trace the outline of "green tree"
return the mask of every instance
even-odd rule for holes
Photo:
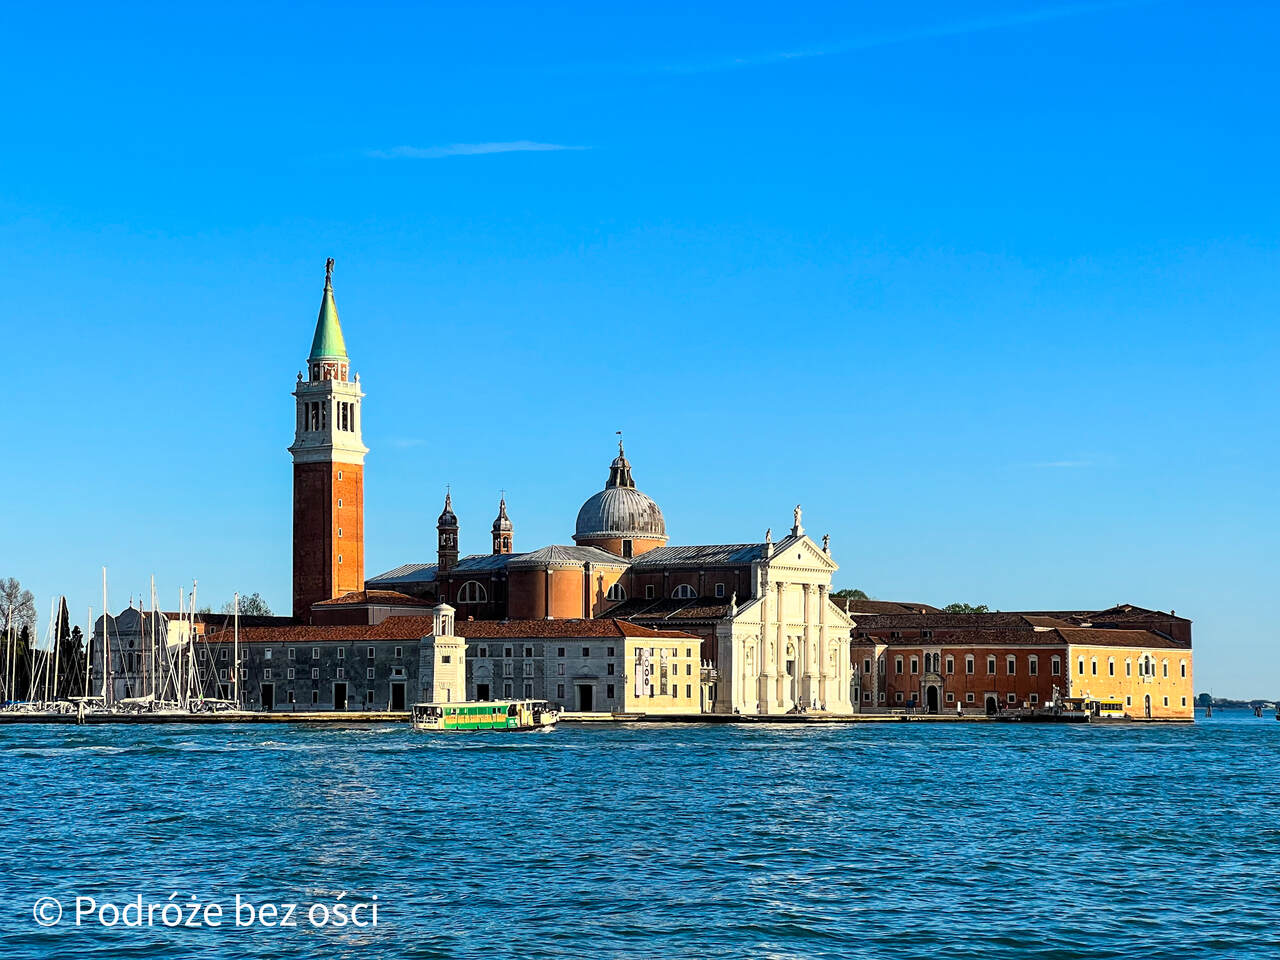
[[[246,616],[272,616],[273,612],[268,604],[257,591],[248,595],[240,595],[239,600],[239,614]],[[231,614],[235,612],[236,605],[234,600],[226,603],[223,607],[221,612],[225,614]]]
[[[949,613],[986,613],[990,612],[989,608],[986,604],[974,605],[966,603],[957,602],[949,604],[943,608],[943,611]]]
[[[0,578],[0,632],[11,625],[15,632],[27,627],[34,627],[36,620],[36,613],[33,594],[28,590],[23,589],[17,578]]]
[[[871,599],[863,590],[855,588],[845,588],[834,592],[830,596],[833,598],[845,598],[857,600],[869,600]]]

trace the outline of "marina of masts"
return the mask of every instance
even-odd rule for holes
[[[5,625],[3,671],[0,675],[0,714],[28,718],[49,717],[197,715],[239,709],[239,594],[234,597],[230,621],[233,654],[227,680],[220,683],[213,656],[199,655],[204,633],[197,629],[197,619],[208,615],[198,613],[196,580],[189,591],[180,588],[177,612],[161,613],[152,577],[149,610],[138,604],[139,635],[127,643],[121,636],[119,617],[104,613],[96,630],[92,606],[88,612],[88,628],[74,648],[68,644],[70,626],[65,596],[54,599],[43,640],[36,640],[38,629],[31,630],[32,642],[23,644],[11,615]],[[104,567],[102,581],[103,611],[108,611],[107,573]],[[127,696],[118,695],[121,676],[127,676]]]

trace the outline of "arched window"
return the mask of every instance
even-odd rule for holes
[[[473,580],[465,582],[459,590],[457,599],[459,603],[481,603],[487,601],[487,593],[483,585]]]
[[[965,670],[966,674],[974,674],[975,670],[975,660],[973,655],[966,655],[965,660]]]
[[[675,599],[693,599],[697,597],[697,594],[693,587],[687,584],[680,584],[673,590],[672,597]]]
[[[623,601],[627,599],[625,590],[620,583],[615,583],[608,588],[606,595],[606,599],[612,601]]]
[[[1051,676],[1059,676],[1061,673],[1061,662],[1060,657],[1055,655],[1051,657]]]

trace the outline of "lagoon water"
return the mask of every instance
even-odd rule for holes
[[[0,797],[0,956],[28,958],[324,957],[929,958],[1183,958],[1280,956],[1280,723],[1237,713],[1188,726],[1042,726],[898,723],[839,726],[565,726],[549,734],[432,737],[400,727],[212,726],[0,727],[5,788]],[[163,903],[176,891],[181,901],[224,906],[221,925],[171,928],[153,911],[150,926],[101,925],[112,914],[73,916],[76,896],[101,904]],[[377,926],[313,925],[302,916],[309,905],[375,901]],[[235,926],[235,895],[247,903],[299,903],[296,927]],[[32,907],[40,896],[62,901],[62,921],[45,929],[35,923]]]

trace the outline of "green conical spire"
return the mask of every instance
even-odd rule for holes
[[[324,359],[347,359],[347,353],[332,288],[331,278],[334,260],[329,258],[326,265],[326,279],[314,337],[308,361]]]

